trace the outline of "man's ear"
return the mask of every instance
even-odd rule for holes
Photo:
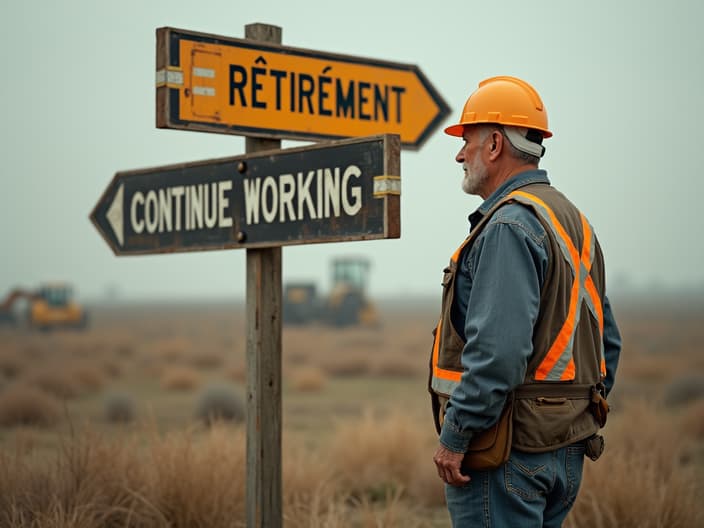
[[[491,139],[490,151],[489,155],[491,160],[497,159],[503,149],[503,144],[504,136],[500,132],[495,130],[491,134]]]

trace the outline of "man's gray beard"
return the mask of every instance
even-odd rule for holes
[[[481,185],[487,180],[487,172],[485,167],[477,166],[478,164],[473,163],[474,167],[466,166],[464,177],[462,181],[462,188],[465,193],[472,195],[478,195]]]

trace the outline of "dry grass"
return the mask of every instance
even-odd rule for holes
[[[330,445],[330,464],[335,468],[345,487],[352,494],[358,496],[368,496],[373,499],[382,499],[390,492],[395,493],[413,480],[419,464],[430,463],[425,449],[424,438],[412,425],[405,414],[399,413],[392,416],[376,417],[368,410],[360,420],[342,423],[339,427]]]
[[[234,403],[242,420],[245,370],[243,317],[227,309],[154,309],[116,311],[110,320],[85,333],[24,334],[3,332],[0,360],[7,355],[14,380],[30,385],[34,395],[23,404],[42,398],[59,405],[53,428],[21,425],[21,420],[0,427],[0,526],[67,528],[208,526],[214,528],[244,525],[243,430],[214,421],[209,428],[193,422],[193,404],[212,410],[223,401]],[[283,502],[286,527],[448,527],[442,487],[431,460],[437,440],[430,421],[425,390],[430,334],[436,315],[406,309],[385,320],[381,330],[331,329],[322,325],[283,329],[284,392]],[[686,404],[666,412],[661,407],[668,388],[686,376],[704,375],[704,358],[698,349],[704,337],[701,315],[680,313],[669,318],[664,308],[655,315],[631,314],[620,319],[625,342],[614,407],[607,428],[607,452],[596,464],[587,460],[582,491],[566,527],[646,526],[704,526],[704,495],[699,491],[704,473],[704,404],[693,396]],[[197,397],[167,388],[161,383],[172,366],[196,372],[204,388],[231,378],[227,395],[216,394],[205,404],[205,389]],[[149,427],[108,425],[107,402],[122,390],[128,414],[142,408],[154,417]],[[89,425],[72,436],[66,434],[65,412],[76,423]],[[17,383],[6,380],[0,391],[0,410],[4,397]],[[52,394],[59,394],[65,401],[63,411]],[[81,376],[79,367],[92,371]]]
[[[171,366],[164,369],[161,375],[161,386],[167,390],[182,391],[191,391],[196,389],[202,382],[202,377],[196,370],[190,367],[182,366]]]
[[[359,377],[370,374],[373,370],[373,364],[369,358],[341,355],[336,357],[330,357],[322,360],[321,365],[324,371],[330,376],[340,378]]]
[[[0,378],[13,379],[17,377],[22,371],[24,367],[24,363],[19,353],[14,349],[4,349],[0,351]]]
[[[193,347],[192,341],[184,337],[170,337],[155,340],[149,347],[149,352],[155,359],[169,363],[183,361],[190,353]]]
[[[682,432],[693,440],[697,442],[704,447],[704,400],[699,400],[686,408],[682,417],[681,428]]]
[[[4,427],[28,426],[49,426],[57,421],[61,414],[61,408],[54,398],[35,388],[24,384],[15,384],[0,393],[0,425]]]
[[[660,413],[649,405],[640,403],[629,406],[621,417],[608,426],[607,447],[604,455],[595,463],[586,460],[582,490],[566,524],[568,528],[584,527],[597,528],[618,526],[651,528],[701,526],[704,521],[704,506],[701,501],[701,492],[697,483],[697,469],[689,463],[691,445],[678,428],[675,417]]]
[[[302,392],[319,392],[326,386],[326,378],[325,374],[320,368],[311,366],[309,367],[300,367],[295,369],[290,376],[292,387],[296,390]]]
[[[71,368],[71,375],[80,388],[81,393],[94,392],[99,391],[105,384],[105,373],[104,366],[97,361],[93,360],[91,361],[81,361]]]
[[[68,399],[75,398],[81,393],[82,387],[74,377],[72,371],[66,364],[62,365],[55,364],[51,366],[42,367],[27,374],[25,379],[26,383],[37,387],[46,393],[61,399]]]

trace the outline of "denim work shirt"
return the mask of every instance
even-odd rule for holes
[[[519,203],[509,203],[497,210],[472,245],[464,250],[459,259],[455,283],[455,292],[451,315],[453,325],[466,344],[462,353],[462,364],[465,370],[460,382],[449,400],[439,441],[448,449],[460,453],[466,452],[473,433],[487,429],[498,419],[508,394],[524,381],[528,362],[533,352],[532,335],[539,311],[541,289],[546,277],[549,259],[549,239],[544,227],[531,209]],[[506,181],[468,217],[473,230],[484,215],[500,200],[516,189],[532,183],[550,183],[545,170],[531,170],[519,174]],[[607,373],[605,383],[607,394],[612,388],[621,347],[621,339],[609,302],[606,297],[603,305],[604,327],[604,350]]]

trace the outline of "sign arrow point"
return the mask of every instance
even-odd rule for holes
[[[121,184],[106,214],[106,217],[111,226],[120,246],[123,246],[124,241],[123,232],[123,203],[124,185]]]

